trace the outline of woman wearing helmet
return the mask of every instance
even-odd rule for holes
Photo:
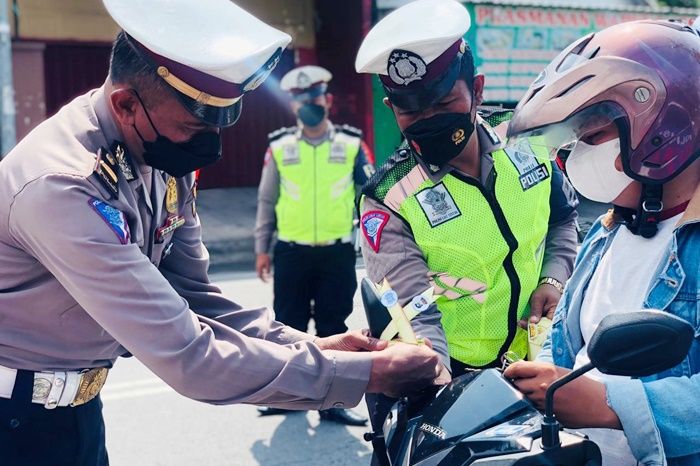
[[[573,272],[555,314],[553,330],[537,362],[515,363],[505,373],[534,403],[543,404],[545,390],[555,378],[587,363],[587,342],[604,315],[643,308],[658,308],[688,320],[696,329],[696,338],[685,361],[675,368],[643,379],[607,376],[594,371],[557,391],[555,413],[569,427],[591,427],[587,433],[602,447],[605,464],[700,465],[700,283],[700,87],[700,39],[690,27],[671,21],[637,21],[614,26],[580,39],[563,51],[536,79],[517,108],[509,126],[510,144],[518,144],[525,136],[538,141],[554,155],[560,148],[575,143],[565,165],[573,184],[583,196],[615,206],[593,225],[582,245]]]

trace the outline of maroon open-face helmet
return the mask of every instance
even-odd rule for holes
[[[700,37],[690,27],[679,22],[660,20],[648,20],[623,23],[586,36],[573,43],[548,65],[530,87],[518,105],[508,128],[508,136],[516,143],[524,136],[540,142],[554,151],[614,122],[620,134],[621,157],[625,174],[645,184],[661,185],[677,175],[699,156],[700,150]]]

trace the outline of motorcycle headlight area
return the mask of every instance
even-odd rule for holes
[[[499,424],[479,433],[467,438],[466,441],[487,440],[520,437],[527,436],[532,437],[532,434],[539,434],[543,417],[539,412],[528,412],[505,423]]]

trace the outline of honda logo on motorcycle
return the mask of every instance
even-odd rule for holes
[[[446,432],[441,428],[424,422],[420,427],[420,430],[431,434],[436,436],[437,437],[442,440],[445,440],[446,436]]]

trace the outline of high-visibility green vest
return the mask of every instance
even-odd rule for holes
[[[518,320],[529,314],[529,299],[539,281],[550,212],[551,165],[545,152],[536,160],[530,147],[516,149],[500,150],[493,153],[495,177],[492,189],[485,188],[477,180],[454,172],[445,176],[437,183],[432,182],[409,150],[398,151],[389,163],[393,167],[378,171],[382,179],[363,192],[385,204],[409,224],[415,240],[426,260],[434,286],[451,357],[473,367],[481,367],[497,363],[505,351],[513,351],[524,357],[527,351],[527,333],[517,326]],[[401,189],[390,190],[395,184],[402,184]],[[402,192],[408,192],[407,196],[396,196]]]
[[[340,127],[335,129],[330,139],[315,147],[300,137],[300,132],[294,128],[286,129],[273,133],[270,137],[270,146],[280,177],[280,194],[275,209],[276,213],[278,236],[281,240],[310,244],[324,244],[351,235],[355,194],[353,171],[362,139],[355,134]]]

